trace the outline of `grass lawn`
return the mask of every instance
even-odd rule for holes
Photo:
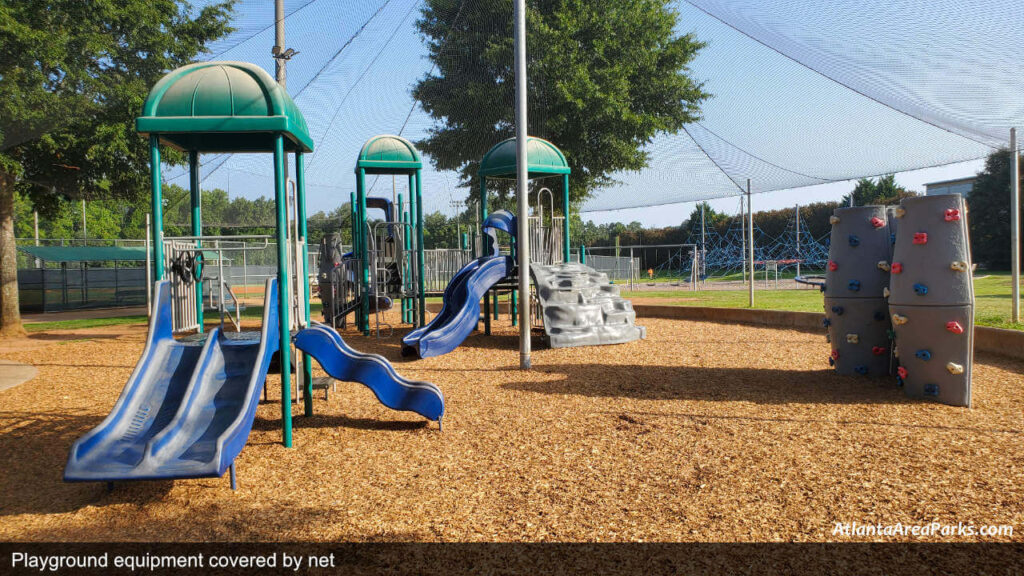
[[[1011,323],[1011,279],[1008,273],[997,272],[985,274],[975,279],[976,321],[978,325],[1024,330],[1024,323]],[[640,291],[623,291],[623,295],[628,298],[653,299],[663,300],[665,305],[747,308],[748,296],[746,290],[714,290],[694,291],[676,290],[644,290]],[[768,289],[756,288],[755,308],[762,309],[814,312],[822,312],[822,296],[818,290]]]

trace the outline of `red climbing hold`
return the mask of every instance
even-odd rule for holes
[[[831,271],[836,271],[838,268],[838,264],[835,262],[830,260],[828,263],[828,269]]]
[[[876,228],[880,228],[884,226],[885,226],[885,221],[877,217],[873,217],[870,221],[872,225]]]
[[[960,211],[957,209],[946,209],[944,218],[946,222],[960,221]]]
[[[958,321],[951,321],[946,323],[946,329],[950,332],[956,334],[961,334],[965,331],[963,327]]]
[[[872,349],[872,353],[876,356],[880,356],[884,354],[886,351],[886,347],[874,346]]]
[[[894,274],[899,274],[903,271],[903,267],[901,263],[899,262],[894,262],[891,266],[891,272]]]
[[[923,232],[918,232],[913,235],[912,243],[918,245],[922,245],[927,243],[928,238],[927,233]]]
[[[833,349],[831,353],[831,357],[834,359],[838,359],[839,357],[839,353],[838,349]]]
[[[902,379],[906,379],[908,375],[908,373],[905,367],[901,366],[900,365],[897,369],[897,373],[900,378]]]

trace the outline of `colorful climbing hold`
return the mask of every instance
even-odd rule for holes
[[[951,263],[950,268],[951,270],[961,272],[967,272],[967,263],[962,261],[955,261]]]
[[[829,327],[831,324],[831,320],[827,317],[823,319],[823,326],[825,327]]]
[[[888,298],[890,295],[890,290],[888,286],[887,286],[883,288],[883,297]]]
[[[904,382],[902,378],[898,376],[897,376],[896,380],[897,384],[897,386],[901,387],[904,386]]]
[[[926,244],[928,240],[928,236],[926,232],[918,232],[913,235],[912,243],[916,245],[922,245]]]
[[[890,233],[890,244],[894,245],[896,242],[896,236],[893,232],[891,235]]]
[[[883,261],[878,261],[877,266],[880,270],[888,272],[891,268],[889,263],[888,262],[883,260]]]
[[[944,218],[946,222],[960,221],[960,211],[957,209],[947,209],[945,212]]]
[[[828,264],[828,269],[831,271],[835,271],[839,268],[837,263],[829,259]]]
[[[951,374],[955,375],[959,375],[964,373],[964,366],[962,365],[951,362],[949,362],[946,366],[947,371]]]
[[[905,208],[901,207],[895,207],[892,212],[895,218],[901,218],[905,215],[906,211]]]
[[[866,366],[860,365],[854,368],[855,372],[862,375],[866,375],[868,373],[868,369]]]
[[[844,310],[842,306],[832,306],[831,311],[837,315],[842,315],[844,311]]]
[[[908,376],[908,372],[905,367],[901,366],[900,365],[897,369],[897,375],[902,379],[906,379]]]
[[[847,343],[854,344],[858,344],[859,342],[859,335],[855,333],[851,333],[846,335],[846,339]]]
[[[885,226],[885,221],[880,218],[876,217],[872,217],[870,221],[873,227],[878,228]]]
[[[856,247],[860,245],[860,241],[858,236],[851,234],[848,238],[849,245],[853,247]]]
[[[837,349],[833,349],[831,353],[831,358],[838,360],[840,355],[839,350]]]
[[[856,292],[860,290],[861,284],[859,280],[850,280],[848,283],[848,290]]]
[[[913,289],[916,294],[922,296],[927,295],[928,291],[928,287],[926,285],[918,283],[913,284]]]
[[[891,272],[894,274],[898,274],[902,273],[903,269],[903,267],[902,263],[898,262],[894,262],[891,266]]]
[[[831,338],[831,334],[827,333],[825,335],[825,339],[826,343],[831,343],[832,339]]]
[[[829,355],[828,361],[830,366],[834,366],[835,364],[835,359],[830,356]]]
[[[939,386],[936,384],[926,384],[923,390],[925,395],[930,396],[938,396],[939,392]]]
[[[895,312],[892,316],[892,320],[894,325],[902,325],[907,323],[909,319],[905,316],[901,315]]]
[[[878,356],[884,355],[887,350],[885,347],[878,346],[874,346],[873,348],[872,346],[872,351],[873,355]]]
[[[955,321],[951,321],[946,323],[946,329],[950,332],[958,335],[964,333],[964,328],[959,322]]]
[[[924,360],[922,361],[927,361],[931,359],[931,354],[929,350],[925,349],[920,349],[915,352],[915,356],[919,359]]]
[[[840,218],[838,216],[832,215],[834,216],[830,216],[829,221],[830,224],[833,225],[837,224],[840,222]]]
[[[823,293],[826,292],[827,287],[826,286],[825,284],[821,284],[823,285],[819,286],[819,291]]]

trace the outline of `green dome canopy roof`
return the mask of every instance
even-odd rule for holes
[[[313,143],[303,116],[287,92],[263,69],[251,63],[222,61],[191,64],[172,71],[163,77],[151,90],[144,104],[142,115],[136,119],[136,128],[142,134],[157,134],[163,142],[181,149],[205,152],[273,152],[275,134],[284,134],[286,151],[313,151]]]
[[[570,174],[570,169],[562,152],[549,141],[535,137],[529,137],[527,141],[528,168],[529,178],[559,174]],[[479,172],[481,176],[496,178],[514,178],[516,174],[516,143],[515,138],[510,138],[497,144],[486,153],[481,161]]]
[[[410,141],[400,136],[384,134],[372,137],[365,143],[360,152],[356,165],[355,171],[364,170],[369,174],[403,174],[414,173],[422,168],[421,155]]]

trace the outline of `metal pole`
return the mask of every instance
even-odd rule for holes
[[[748,287],[749,297],[749,307],[754,307],[754,256],[753,233],[753,224],[751,194],[751,182],[749,178],[747,180],[747,214],[748,218],[747,233],[748,257],[749,270],[750,270]]]
[[[146,266],[145,275],[145,285],[147,312],[147,317],[152,315],[151,297],[152,287],[152,265],[151,240],[151,231],[150,214],[147,212],[145,220],[145,229],[146,227],[145,238]]]
[[[527,299],[530,292],[529,278],[530,248],[528,238],[528,192],[527,188],[528,170],[527,143],[528,138],[526,56],[526,31],[525,0],[514,0],[515,90],[516,160],[518,207],[518,244],[519,270],[518,287],[523,299]],[[531,331],[530,306],[524,304],[520,309],[519,329],[520,335],[520,369],[528,370],[531,366],[530,352],[531,348],[530,335]]]
[[[284,135],[279,133],[275,135],[274,162],[275,183],[277,252],[280,341],[279,346],[279,359],[281,382],[282,440],[284,446],[290,448],[292,444],[291,380],[290,335],[289,305],[290,290],[289,286],[287,232],[288,225],[285,162]]]
[[[747,251],[747,245],[746,240],[747,236],[746,231],[746,216],[744,199],[741,195],[741,258],[743,262],[742,269],[743,267],[743,280],[745,284],[747,281],[747,263],[745,255]]]
[[[194,150],[189,152],[190,184],[191,216],[191,227],[192,235],[198,238],[202,236],[201,199],[201,190],[199,166],[199,152]],[[202,300],[203,284],[201,279],[196,281],[194,286],[197,295],[195,305],[195,310],[199,333],[203,333],[204,323],[204,309]],[[202,245],[201,240],[196,240],[196,249],[201,251]],[[222,285],[224,277],[219,277]],[[220,319],[223,325],[223,312]],[[219,263],[219,271],[223,270]],[[220,304],[223,308],[223,298]]]
[[[161,170],[161,157],[159,147],[159,140],[157,135],[151,134],[150,139],[152,206],[152,230],[154,273],[156,281],[163,280],[164,267],[163,240],[163,216]]]
[[[285,19],[284,0],[275,0],[275,45],[273,51],[275,58],[275,80],[284,88],[286,84],[286,58],[282,57],[285,51]]]
[[[81,199],[82,212],[82,216],[83,238],[83,245],[87,245],[88,236],[87,235],[87,230],[86,207],[86,203],[85,199]]]
[[[1016,136],[1016,128],[1010,128],[1010,147],[1011,157],[1010,172],[1011,208],[1010,212],[1011,228],[1011,243],[1012,311],[1012,322],[1020,322],[1020,233],[1021,229],[1020,220],[1021,205],[1020,200],[1020,178],[1019,155]]]
[[[800,277],[800,267],[801,263],[800,252],[800,221],[799,204],[796,204],[795,210],[795,214],[796,222],[795,220],[796,240],[796,275]]]
[[[295,155],[296,189],[296,210],[299,229],[298,237],[301,244],[301,263],[297,268],[299,275],[300,289],[304,296],[302,313],[303,327],[308,327],[310,323],[310,300],[311,294],[309,282],[308,262],[309,258],[308,249],[308,232],[303,152],[297,151]],[[312,365],[310,355],[302,353],[304,415],[313,416],[312,391]]]

